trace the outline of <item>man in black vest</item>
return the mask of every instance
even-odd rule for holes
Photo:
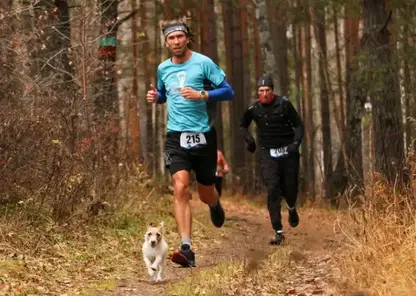
[[[298,190],[299,154],[298,149],[302,140],[304,131],[303,123],[295,109],[287,97],[275,95],[273,89],[273,79],[269,76],[264,76],[259,78],[257,82],[258,94],[258,100],[246,110],[240,124],[241,131],[247,144],[247,148],[252,154],[256,149],[256,144],[254,139],[248,130],[251,121],[254,120],[257,126],[261,151],[261,172],[263,180],[267,188],[268,196],[268,209],[270,216],[272,226],[275,231],[275,235],[270,243],[274,245],[281,245],[284,241],[283,229],[281,219],[281,202],[283,197],[286,201],[289,214],[288,221],[291,227],[296,227],[299,223],[299,218],[296,208],[296,202]]]

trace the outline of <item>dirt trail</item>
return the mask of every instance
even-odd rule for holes
[[[109,291],[103,295],[112,296],[118,295],[129,296],[135,295],[158,296],[168,295],[169,285],[181,281],[203,270],[214,267],[217,263],[232,260],[244,260],[250,252],[271,248],[267,244],[271,236],[271,229],[268,215],[265,210],[239,204],[237,205],[230,200],[223,203],[227,213],[225,228],[216,238],[206,238],[206,243],[201,242],[195,248],[197,256],[197,268],[190,269],[186,268],[180,268],[168,261],[165,274],[165,281],[161,283],[150,283],[147,277],[139,279],[120,279],[119,286],[113,291]],[[333,281],[338,272],[332,255],[338,252],[339,243],[333,229],[333,221],[326,221],[319,211],[305,209],[300,211],[301,224],[295,229],[285,229],[287,244],[301,251],[295,251],[290,254],[290,261],[289,268],[282,277],[284,287],[280,295],[296,295],[300,296],[321,295],[325,296],[336,295],[333,286]],[[194,211],[206,211],[206,207],[197,201],[192,201]],[[286,212],[282,219],[287,219]]]

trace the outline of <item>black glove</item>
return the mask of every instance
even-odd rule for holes
[[[300,143],[297,141],[294,142],[289,145],[288,144],[287,152],[289,153],[293,153],[298,152],[298,150]]]
[[[256,149],[256,144],[254,139],[251,140],[247,142],[247,146],[246,147],[249,152],[254,153]]]

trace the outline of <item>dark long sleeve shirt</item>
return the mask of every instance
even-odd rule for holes
[[[253,138],[248,129],[252,121],[254,120],[257,126],[259,135],[259,145],[263,148],[278,148],[286,146],[296,141],[300,144],[302,140],[304,132],[304,128],[303,123],[294,107],[286,97],[282,97],[275,95],[274,100],[271,104],[265,105],[257,101],[249,107],[246,110],[240,123],[240,129],[246,141],[252,140]]]

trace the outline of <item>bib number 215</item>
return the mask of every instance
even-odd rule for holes
[[[189,148],[193,148],[197,146],[204,145],[206,145],[206,139],[203,133],[181,133],[180,139],[180,143],[181,147],[189,149]]]

